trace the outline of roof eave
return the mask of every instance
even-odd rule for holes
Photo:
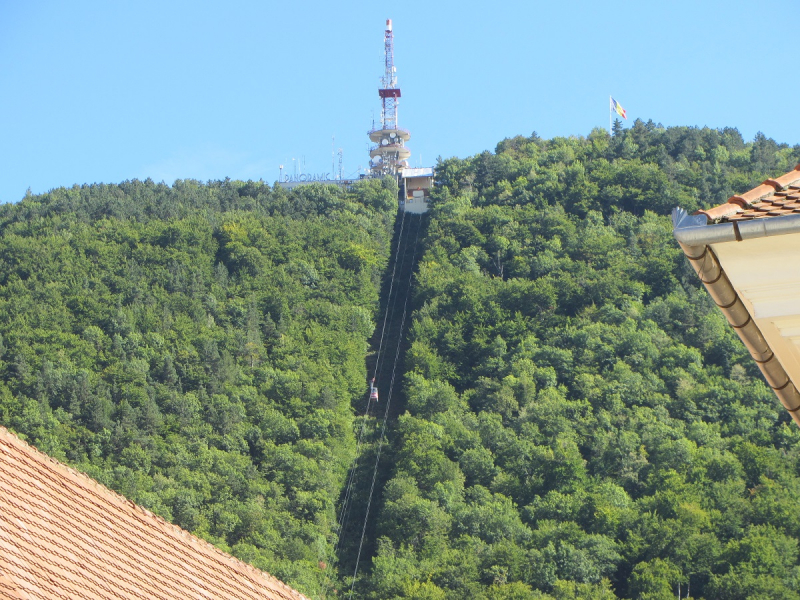
[[[800,214],[749,221],[707,225],[705,215],[689,215],[684,209],[676,208],[672,214],[675,237],[710,296],[743,342],[768,383],[797,426],[800,427],[800,393],[734,288],[712,248],[712,244],[794,233],[800,232]]]
[[[707,218],[703,215],[691,215],[679,206],[672,210],[673,234],[677,241],[687,246],[703,246],[726,242],[743,241],[757,238],[800,233],[800,214],[796,214],[707,225]]]

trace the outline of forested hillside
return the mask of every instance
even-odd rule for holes
[[[351,403],[365,394],[365,351],[375,323],[381,275],[387,263],[397,196],[393,181],[364,181],[346,194],[336,187],[306,186],[289,193],[262,183],[177,181],[173,186],[140,181],[59,189],[0,207],[0,423],[51,455],[65,461],[140,504],[316,597],[324,593],[335,532],[335,505],[355,450]]]
[[[671,236],[670,208],[714,205],[798,164],[800,149],[775,144],[762,136],[746,144],[735,129],[663,128],[639,122],[613,136],[597,129],[586,138],[514,138],[500,142],[495,153],[439,161],[438,187],[417,282],[405,386],[407,413],[395,424],[394,472],[384,491],[373,570],[358,586],[368,598],[675,598],[678,593],[695,598],[800,598],[799,554],[800,436],[736,336],[706,295]]]
[[[436,189],[418,241],[425,248],[411,289],[413,307],[401,393],[397,394],[375,509],[354,598],[480,599],[676,598],[800,598],[800,433],[784,412],[736,336],[709,299],[671,236],[670,209],[714,205],[798,164],[800,150],[759,136],[747,143],[735,129],[666,128],[638,121],[633,127],[572,138],[518,137],[501,142],[494,153],[438,161]],[[288,192],[259,182],[176,182],[171,186],[140,181],[57,189],[0,209],[0,424],[153,511],[271,573],[313,598],[343,597],[351,582],[333,560],[337,514],[361,425],[354,417],[365,396],[367,343],[379,319],[379,290],[387,275],[397,190],[391,181],[364,180],[350,191],[310,184]]]

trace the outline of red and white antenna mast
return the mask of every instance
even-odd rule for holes
[[[397,85],[396,67],[394,66],[393,47],[393,32],[391,19],[387,19],[384,37],[385,55],[385,70],[384,75],[381,80],[382,86],[379,90],[379,94],[382,100],[382,121],[383,129],[396,129],[397,125],[397,110],[398,100],[401,96],[401,91]]]
[[[400,169],[406,166],[405,162],[410,156],[410,151],[403,145],[410,137],[410,133],[398,127],[397,120],[397,109],[401,91],[397,84],[396,69],[394,65],[393,30],[391,19],[387,19],[384,40],[385,57],[384,64],[385,68],[379,92],[382,104],[381,119],[381,127],[368,132],[371,140],[377,144],[370,149],[372,176],[397,175]]]

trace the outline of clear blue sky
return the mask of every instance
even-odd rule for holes
[[[59,186],[150,177],[171,184],[177,178],[277,180],[280,166],[304,161],[306,173],[329,172],[332,165],[332,135],[343,150],[345,175],[367,164],[367,131],[381,113],[377,91],[381,71],[384,19],[394,19],[396,64],[402,94],[398,123],[411,131],[412,165],[434,165],[436,157],[467,156],[495,147],[502,138],[535,132],[544,137],[588,134],[595,127],[608,127],[608,97],[611,93],[628,111],[627,127],[637,118],[673,125],[738,127],[747,141],[760,131],[782,143],[800,144],[800,120],[793,88],[797,48],[790,26],[800,20],[798,0],[557,1],[520,1],[477,3],[447,1],[365,2],[178,1],[0,0],[0,202],[18,201],[29,187],[36,194]]]

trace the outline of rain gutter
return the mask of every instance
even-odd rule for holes
[[[694,246],[703,246],[716,243],[730,242],[781,235],[800,233],[800,214],[795,214],[737,222],[737,221],[708,225],[706,215],[689,215],[684,209],[676,208],[672,214],[675,238],[683,245]]]
[[[707,225],[706,215],[689,215],[684,209],[676,208],[672,212],[674,236],[711,297],[745,345],[767,381],[796,424],[800,428],[800,394],[766,340],[728,278],[711,246],[716,243],[743,241],[749,239],[795,233],[800,233],[800,215],[792,215],[747,221]]]

